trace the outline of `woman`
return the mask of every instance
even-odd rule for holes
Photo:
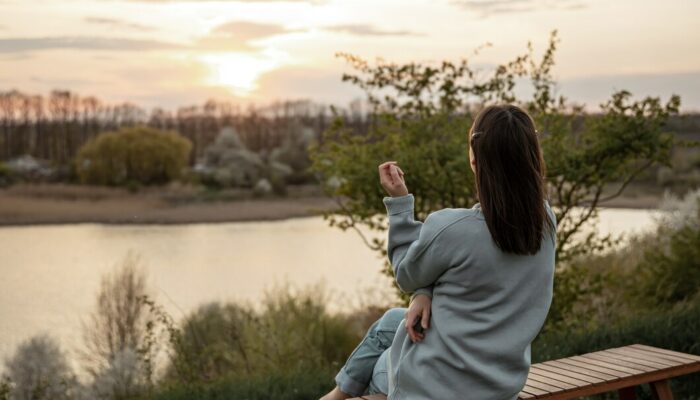
[[[388,254],[394,269],[396,282],[403,291],[413,293],[408,309],[391,309],[372,326],[336,377],[337,387],[322,400],[343,399],[369,393],[385,393],[392,400],[448,400],[452,399],[503,400],[516,399],[526,380],[531,361],[530,344],[543,325],[551,303],[555,255],[555,218],[545,197],[545,168],[533,120],[524,110],[512,105],[489,106],[478,114],[469,132],[469,160],[475,176],[479,202],[470,209],[448,208],[431,213],[423,223],[414,220],[414,199],[406,187],[401,170],[393,160],[379,165],[380,182],[390,196],[383,199],[389,217]]]

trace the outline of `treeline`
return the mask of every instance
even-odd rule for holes
[[[302,127],[312,129],[317,139],[329,125],[333,116],[328,106],[306,100],[282,101],[259,107],[244,107],[228,102],[208,101],[202,105],[181,107],[174,111],[155,108],[150,111],[130,103],[108,104],[93,96],[81,96],[70,91],[54,90],[47,96],[28,94],[15,90],[0,92],[0,160],[7,160],[25,155],[50,161],[56,165],[64,165],[72,160],[85,142],[103,132],[114,131],[120,128],[144,125],[154,128],[177,131],[192,142],[191,165],[204,154],[204,149],[212,143],[224,127],[233,127],[247,148],[255,152],[268,151],[279,146],[290,133]],[[336,110],[349,125],[360,131],[365,131],[369,120],[356,101],[346,109]]]

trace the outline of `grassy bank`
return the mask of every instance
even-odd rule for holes
[[[18,184],[0,190],[0,225],[60,224],[75,223],[140,224],[175,224],[275,220],[316,215],[325,210],[337,209],[335,201],[323,195],[319,187],[314,185],[303,185],[289,186],[287,195],[258,197],[251,190],[243,189],[208,190],[202,187],[173,184],[161,187],[144,187],[135,192],[120,188],[59,184]],[[641,186],[628,188],[626,195],[604,204],[607,207],[632,208],[657,208],[662,196],[661,190]]]
[[[176,185],[158,188],[146,188],[133,193],[125,189],[59,184],[19,184],[0,191],[0,225],[57,224],[69,223],[162,224],[202,223],[273,220],[316,215],[322,210],[332,209],[336,205],[332,200],[322,196],[315,186],[290,187],[287,197],[256,197],[248,190],[236,190],[208,191],[200,188]]]

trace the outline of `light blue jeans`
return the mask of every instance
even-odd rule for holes
[[[386,359],[397,329],[401,327],[407,308],[391,308],[381,318],[373,323],[360,343],[353,351],[344,365],[338,373],[335,379],[337,385],[343,392],[356,397],[366,394],[388,394],[388,375]]]

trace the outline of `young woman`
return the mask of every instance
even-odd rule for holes
[[[396,282],[403,291],[413,293],[408,309],[391,309],[372,326],[336,377],[337,387],[322,400],[343,399],[369,393],[385,393],[392,400],[449,400],[453,399],[502,400],[516,399],[526,380],[531,361],[530,344],[543,325],[551,303],[555,255],[555,218],[546,199],[544,178],[545,167],[533,121],[525,111],[513,105],[489,106],[478,114],[469,132],[469,158],[475,177],[479,202],[470,209],[448,208],[431,213],[424,222],[414,221],[414,198],[405,185],[402,171],[394,160],[379,165],[380,182],[390,196],[383,199],[389,217],[388,254],[394,269]]]

